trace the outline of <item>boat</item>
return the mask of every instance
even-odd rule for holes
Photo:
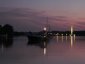
[[[45,41],[49,40],[49,35],[47,29],[48,25],[47,25],[43,28],[43,30],[40,34],[39,32],[35,33],[29,32],[28,38],[29,42],[38,42]],[[48,20],[47,19],[47,24],[48,24]]]
[[[38,42],[36,43],[41,42],[48,40],[49,37],[48,36],[45,31],[39,34],[38,32],[37,34],[30,32],[28,36],[29,43],[30,42]]]

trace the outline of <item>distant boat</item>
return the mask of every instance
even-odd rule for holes
[[[43,28],[43,32],[40,34],[36,33],[38,34],[35,34],[31,32],[29,33],[28,38],[29,42],[36,42],[45,41],[49,39],[48,33],[47,30],[47,24],[46,27]],[[47,23],[48,25],[48,20]]]
[[[44,41],[48,40],[48,36],[46,31],[42,31],[44,32],[40,34],[36,33],[38,34],[35,34],[31,32],[29,33],[28,38],[29,42],[37,42]],[[45,28],[44,28],[45,30],[47,29]]]

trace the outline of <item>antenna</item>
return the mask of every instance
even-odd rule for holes
[[[48,22],[48,17],[45,19],[47,19],[46,24],[47,29],[50,30],[50,24]]]
[[[73,34],[73,26],[71,26],[71,37]]]

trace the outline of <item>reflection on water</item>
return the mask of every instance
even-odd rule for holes
[[[37,46],[41,48],[46,48],[48,43],[47,41],[37,41],[33,42],[35,41],[31,42],[33,41],[29,42],[28,40],[28,45]]]
[[[28,45],[37,46],[43,49],[43,52],[45,56],[46,54],[46,49],[48,42],[49,41],[28,41]]]
[[[12,46],[13,42],[13,38],[0,38],[0,47],[4,48],[3,47],[9,48],[8,47]]]
[[[13,42],[13,38],[12,37],[10,38],[4,37],[0,37],[0,46],[2,54],[3,54],[4,48],[8,48],[12,46]]]
[[[44,55],[46,55],[46,42],[44,42]]]
[[[76,39],[75,34],[72,36],[70,36],[71,44],[71,49],[72,47],[75,42],[75,37]]]
[[[63,33],[62,35],[62,43],[63,41]]]
[[[1,50],[1,51],[3,55],[3,51],[4,49],[3,44],[2,43]]]
[[[70,36],[71,44],[71,49],[73,45],[73,36]]]
[[[57,39],[57,43],[58,41],[58,35],[56,37]]]
[[[66,42],[67,40],[67,34],[66,36]]]
[[[1,43],[1,48],[5,48],[4,49],[3,55],[0,55],[0,64],[85,64],[85,60],[84,62],[85,58],[85,37],[69,36],[63,36],[63,42],[62,40],[62,36],[55,36],[54,38],[49,41],[37,42],[28,42],[27,38],[25,37],[16,37],[12,38],[14,39],[11,47],[10,48],[6,48],[3,43],[2,45]],[[1,49],[0,52],[1,54]]]
[[[46,55],[46,48],[44,48],[44,55]]]

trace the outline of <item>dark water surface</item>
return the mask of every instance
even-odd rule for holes
[[[56,36],[52,39],[48,42],[49,43],[45,42],[42,44],[36,44],[38,45],[34,44],[29,44],[28,41],[27,37],[15,37],[13,38],[13,42],[11,46],[6,48],[7,47],[3,46],[3,43],[0,47],[0,64],[85,64],[85,37],[81,36],[83,37],[75,37],[75,38],[71,36],[72,37],[68,36],[69,37],[63,36]],[[42,46],[45,45],[45,47]]]

